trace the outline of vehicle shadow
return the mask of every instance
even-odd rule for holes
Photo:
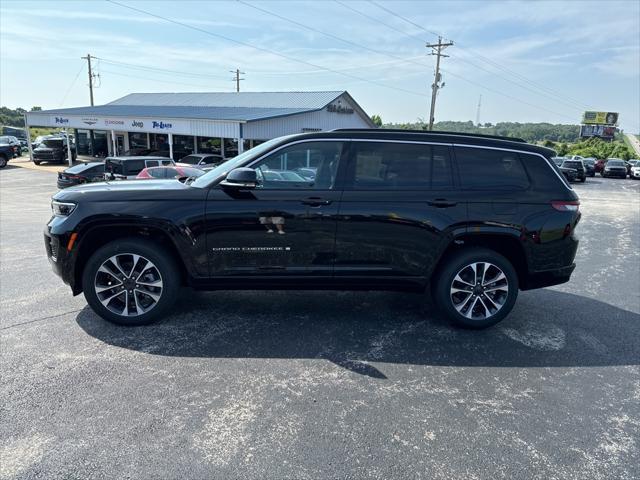
[[[640,364],[640,315],[590,298],[551,290],[523,292],[509,318],[491,329],[476,331],[455,328],[432,311],[424,311],[420,295],[373,292],[350,292],[226,291],[188,294],[179,302],[173,315],[154,325],[130,328],[115,326],[101,319],[87,307],[77,315],[76,321],[89,335],[114,346],[163,356],[226,358],[310,358],[325,359],[357,373],[377,378],[387,378],[372,364],[379,362],[425,365],[486,367],[559,367],[633,365]]]

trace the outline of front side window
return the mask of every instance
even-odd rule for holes
[[[323,141],[321,142],[306,142],[286,147],[263,159],[258,163],[251,166],[256,170],[259,183],[258,188],[269,189],[313,189],[318,190],[334,188],[340,158],[343,148],[344,142],[332,141]],[[316,176],[312,179],[303,176],[294,171],[303,165],[312,165],[316,170]]]
[[[449,147],[438,145],[383,142],[355,142],[349,177],[353,188],[359,190],[420,190],[452,187],[451,165],[449,155]]]
[[[529,179],[517,153],[513,152],[481,148],[455,147],[455,154],[459,172],[461,188],[469,190],[522,190],[529,187]]]
[[[166,178],[166,174],[165,169],[157,168],[151,168],[147,170],[147,172],[152,178],[156,178],[161,179]]]

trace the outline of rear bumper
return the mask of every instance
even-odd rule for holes
[[[526,279],[523,285],[519,285],[521,290],[528,290],[552,286],[568,282],[576,266],[574,262],[573,264],[562,268],[547,271],[539,272],[529,275]]]

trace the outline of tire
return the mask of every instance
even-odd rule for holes
[[[8,162],[5,156],[4,155],[0,155],[0,168],[5,168]]]
[[[89,258],[82,273],[82,283],[85,297],[92,310],[106,320],[116,324],[127,326],[136,326],[150,324],[166,315],[175,303],[181,284],[179,271],[169,252],[159,245],[151,243],[135,238],[128,238],[111,242],[100,248]],[[131,277],[123,282],[124,273]],[[136,264],[134,255],[139,257]],[[142,263],[144,259],[149,263]],[[98,288],[103,288],[99,293]]]
[[[38,164],[39,166],[41,162],[37,160],[33,160],[33,163],[38,166]]]
[[[584,177],[579,180],[583,183],[586,182],[586,177]]]
[[[474,247],[459,252],[448,258],[439,270],[432,285],[432,294],[434,302],[440,311],[455,324],[461,327],[475,329],[480,329],[492,326],[504,319],[511,311],[515,303],[518,293],[518,279],[516,271],[510,262],[503,256],[492,250]],[[472,265],[476,265],[478,275],[484,277],[484,274],[490,272],[491,279],[499,279],[493,282],[485,281],[484,291],[473,278],[473,269]],[[469,290],[469,296],[465,293],[470,286],[465,282],[475,283],[474,291]],[[481,292],[480,296],[476,298],[477,292]],[[491,266],[485,270],[487,263]]]

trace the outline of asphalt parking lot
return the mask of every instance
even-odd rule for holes
[[[372,292],[185,292],[173,316],[158,324],[139,328],[119,328],[100,319],[52,273],[45,256],[41,232],[50,214],[49,199],[55,191],[55,174],[10,166],[0,172],[0,285],[2,378],[0,436],[0,478],[293,478],[457,478],[632,479],[640,475],[640,181],[594,178],[575,186],[582,200],[581,244],[572,283],[522,294],[510,318],[492,329],[478,332],[455,329],[431,312],[424,313],[418,295]]]

